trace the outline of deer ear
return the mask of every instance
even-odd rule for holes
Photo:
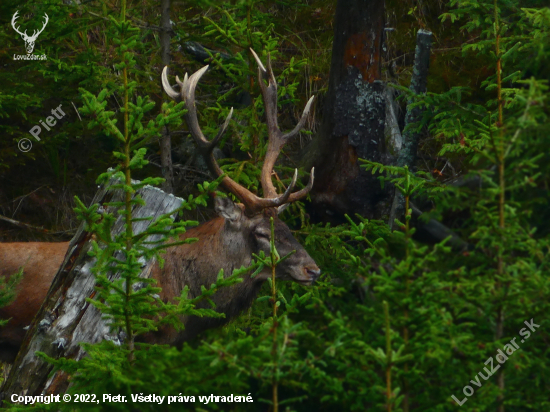
[[[214,201],[215,203],[215,209],[218,214],[227,220],[233,223],[239,221],[242,215],[242,210],[229,198],[215,197]]]

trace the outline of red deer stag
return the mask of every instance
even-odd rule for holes
[[[200,294],[202,284],[208,286],[214,282],[220,269],[228,276],[234,269],[251,264],[252,255],[263,251],[268,255],[271,232],[270,227],[270,217],[274,217],[275,245],[281,256],[296,252],[277,266],[276,275],[279,279],[291,280],[309,286],[320,276],[320,270],[315,262],[293,236],[289,228],[277,216],[285,205],[302,198],[312,189],[314,170],[306,187],[293,193],[297,177],[297,170],[290,185],[282,195],[278,195],[271,179],[273,166],[283,145],[303,127],[312,102],[313,97],[308,101],[298,125],[289,133],[283,134],[277,125],[277,87],[269,59],[265,68],[253,51],[259,66],[260,85],[265,106],[269,144],[261,175],[261,183],[264,197],[260,198],[227,176],[222,179],[222,186],[237,197],[243,204],[235,204],[228,198],[215,197],[215,209],[219,216],[195,228],[188,230],[181,238],[199,238],[195,243],[176,246],[167,249],[163,269],[157,263],[151,273],[162,289],[161,299],[170,300],[179,295],[184,285],[189,285],[191,298]],[[0,275],[7,277],[16,272],[21,265],[25,268],[16,299],[11,305],[0,309],[0,319],[11,318],[10,322],[0,330],[0,358],[7,361],[13,361],[24,337],[25,327],[29,325],[37,312],[64,257],[68,247],[68,243],[0,243]],[[150,342],[178,345],[194,337],[203,330],[224,324],[251,305],[264,281],[271,276],[267,270],[253,278],[246,276],[242,283],[219,290],[212,299],[216,305],[216,310],[225,314],[225,318],[198,318],[193,316],[183,319],[186,328],[181,333],[167,327],[145,338]],[[223,174],[213,155],[213,149],[223,134],[231,118],[232,110],[215,138],[210,141],[203,135],[198,123],[195,101],[195,89],[200,77],[208,70],[207,65],[189,77],[186,73],[183,83],[176,77],[180,90],[179,94],[172,88],[167,78],[167,67],[162,72],[162,82],[165,90],[172,99],[184,99],[187,111],[185,117],[192,135],[213,174],[218,177]]]

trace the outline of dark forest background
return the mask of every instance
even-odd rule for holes
[[[179,77],[211,64],[196,93],[202,130],[213,135],[232,107],[236,110],[217,154],[225,172],[257,194],[259,172],[266,150],[266,125],[251,47],[266,61],[269,52],[279,87],[279,124],[284,131],[294,128],[309,97],[317,96],[303,132],[286,146],[276,168],[281,184],[288,184],[296,166],[303,177],[316,166],[315,186],[307,200],[291,205],[282,217],[324,272],[312,288],[279,281],[279,315],[274,329],[268,283],[253,308],[222,329],[213,330],[180,350],[157,347],[130,365],[112,344],[89,347],[89,361],[62,365],[74,378],[73,392],[170,395],[251,394],[255,403],[225,404],[185,403],[186,410],[391,411],[550,411],[550,204],[550,125],[548,104],[550,71],[550,9],[545,2],[533,0],[414,1],[410,0],[210,1],[5,1],[0,6],[0,241],[68,241],[79,227],[74,196],[88,206],[97,190],[97,177],[118,162],[118,143],[85,108],[84,95],[103,95],[104,108],[123,124],[120,63],[126,51],[133,53],[130,80],[136,82],[130,100],[146,97],[154,104],[140,121],[156,119],[166,98],[159,77],[165,64]],[[155,134],[143,135],[147,164],[131,173],[133,178],[164,177],[163,189],[183,198],[205,192],[197,185],[212,180],[181,119]],[[45,12],[50,20],[36,42],[34,54],[48,56],[43,61],[14,60],[14,55],[26,54],[22,39],[12,28],[11,19],[18,10],[18,24],[29,32],[42,26]],[[37,141],[28,132],[60,105],[66,115]],[[203,222],[213,216],[212,202],[188,212],[184,218]],[[511,351],[496,371],[486,361],[500,351]],[[99,405],[62,405],[68,410],[101,409]],[[123,19],[137,37],[125,44]],[[521,332],[531,320],[539,326],[527,336]],[[21,151],[21,139],[30,139],[31,150]],[[522,343],[512,351],[509,344],[516,336]],[[272,336],[281,343],[273,354]]]

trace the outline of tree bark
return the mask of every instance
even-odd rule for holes
[[[432,39],[432,33],[421,28],[417,33],[417,43],[415,51],[415,59],[413,69],[413,74],[411,78],[410,90],[416,94],[424,94],[427,90],[427,81]],[[399,154],[398,161],[398,166],[409,166],[409,169],[413,168],[416,159],[418,144],[422,133],[410,128],[403,133],[404,146]],[[409,124],[417,123],[421,121],[423,110],[419,107],[411,108],[412,101],[409,101],[405,118],[405,126]]]
[[[117,342],[124,340],[115,333],[112,333],[96,307],[86,302],[86,298],[94,296],[95,276],[90,270],[95,260],[86,254],[91,247],[91,235],[84,231],[84,224],[81,224],[74,238],[72,239],[65,259],[54,280],[43,305],[31,324],[8,378],[0,390],[0,402],[11,399],[12,394],[24,395],[57,394],[64,393],[69,385],[66,374],[59,370],[52,373],[53,366],[35,355],[35,351],[41,351],[54,358],[80,359],[86,355],[79,342],[96,343],[105,339]],[[138,191],[147,204],[135,209],[133,218],[153,217],[153,220],[145,220],[134,223],[134,233],[142,233],[151,222],[161,215],[177,209],[182,204],[182,199],[164,193],[157,188],[146,186]],[[97,193],[92,202],[101,204],[111,201],[122,201],[124,193],[119,190],[115,192],[103,188]],[[154,258],[144,264],[141,277],[149,277],[154,263]],[[113,233],[120,233],[122,229],[122,218],[113,227]],[[150,236],[149,241],[159,240],[161,235]],[[113,278],[119,275],[114,273]]]
[[[165,180],[163,186],[163,190],[167,193],[173,193],[173,181],[174,181],[172,160],[171,155],[171,138],[168,126],[164,126],[163,133],[160,144],[161,160],[161,167],[162,175]],[[168,66],[170,63],[170,40],[171,36],[170,9],[170,0],[161,0],[161,29],[160,33],[161,51],[162,67]],[[163,92],[162,96],[166,96]],[[162,100],[167,100],[166,97]]]
[[[427,81],[432,39],[432,33],[421,28],[417,33],[417,43],[415,51],[415,59],[413,69],[413,74],[411,78],[410,90],[416,94],[424,94],[427,90]],[[397,161],[397,166],[408,166],[409,170],[414,170],[419,141],[422,135],[420,131],[409,128],[403,134],[403,146],[399,153]],[[402,194],[396,190],[395,193],[388,223],[393,230],[395,223],[395,219],[404,215],[405,211],[405,200]],[[405,127],[410,124],[421,122],[423,111],[420,107],[411,107],[413,101],[409,99],[405,119]],[[444,233],[439,231],[439,227],[427,229],[427,224],[416,222],[426,229],[426,233]],[[434,221],[434,226],[438,223]],[[443,240],[443,237],[437,241]]]
[[[345,222],[344,213],[352,216],[356,213],[368,218],[385,219],[393,228],[394,219],[404,214],[404,200],[390,183],[383,190],[377,178],[359,167],[358,158],[389,164],[413,167],[421,134],[411,129],[402,135],[399,129],[397,111],[392,89],[380,82],[382,51],[384,36],[384,3],[371,0],[338,0],[334,23],[334,36],[329,86],[323,109],[323,123],[318,134],[302,154],[302,165],[307,169],[316,166],[315,184],[312,190],[309,211],[313,221],[340,223]],[[425,30],[418,30],[412,80],[410,89],[417,94],[426,92],[432,34]],[[413,208],[413,221],[417,229],[417,236],[430,243],[439,242],[451,235],[450,245],[456,250],[466,250],[469,245],[442,224],[432,219],[427,224],[417,218],[423,213],[417,208]],[[409,107],[405,118],[408,123],[418,122],[422,115],[422,109]]]
[[[384,134],[386,109],[384,85],[381,81],[381,60],[384,29],[384,1],[366,0],[338,0],[334,24],[334,36],[328,92],[325,101],[321,131],[308,148],[302,161],[306,167],[317,166],[314,186],[312,192],[312,213],[315,219],[341,221],[345,213],[351,214],[358,213],[366,217],[379,217],[389,212],[391,194],[382,189],[377,178],[360,168],[359,158],[386,163],[392,158],[387,152]]]

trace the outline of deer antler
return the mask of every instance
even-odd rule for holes
[[[310,191],[313,184],[313,177],[314,169],[312,169],[310,180],[307,186],[296,193],[292,193],[296,183],[298,173],[296,169],[291,183],[282,195],[278,195],[271,181],[271,171],[282,146],[288,138],[298,133],[304,122],[312,102],[313,96],[309,101],[300,121],[293,131],[283,136],[277,126],[276,113],[276,85],[275,88],[275,110],[269,109],[266,102],[266,113],[269,113],[268,118],[269,138],[268,153],[262,169],[262,186],[265,198],[260,198],[227,176],[223,177],[222,184],[227,190],[235,195],[245,206],[245,213],[250,216],[258,213],[267,208],[275,208],[303,197]],[[184,99],[187,111],[185,117],[189,127],[190,133],[198,146],[199,150],[205,159],[210,170],[214,175],[219,176],[223,174],[213,154],[213,150],[227,128],[233,112],[232,107],[224,123],[214,138],[209,141],[203,134],[198,123],[197,112],[195,102],[195,89],[200,79],[207,70],[209,66],[204,67],[188,77],[186,72],[183,82],[176,76],[176,80],[180,88],[180,93],[176,92],[169,83],[167,76],[168,66],[163,69],[161,80],[166,93],[173,99],[178,101]],[[276,135],[272,132],[273,122],[275,130],[281,135]],[[269,180],[269,185],[265,184],[264,180]],[[262,81],[262,91],[265,86]],[[263,67],[256,56],[261,67]],[[277,149],[272,149],[273,145]]]
[[[251,49],[250,49],[258,65],[258,74],[260,87],[263,97],[266,115],[266,120],[268,128],[268,147],[261,175],[261,180],[264,196],[269,197],[275,197],[277,193],[271,179],[272,170],[282,148],[287,141],[296,135],[303,127],[315,96],[313,96],[309,99],[305,107],[300,120],[293,130],[285,134],[282,133],[278,126],[277,117],[277,84],[271,66],[270,56],[268,53],[267,66],[267,70],[263,65],[257,54]],[[314,178],[314,168],[312,168],[309,183],[305,188],[291,195],[288,202],[292,202],[305,196],[312,189]],[[263,81],[267,79],[267,85]]]

